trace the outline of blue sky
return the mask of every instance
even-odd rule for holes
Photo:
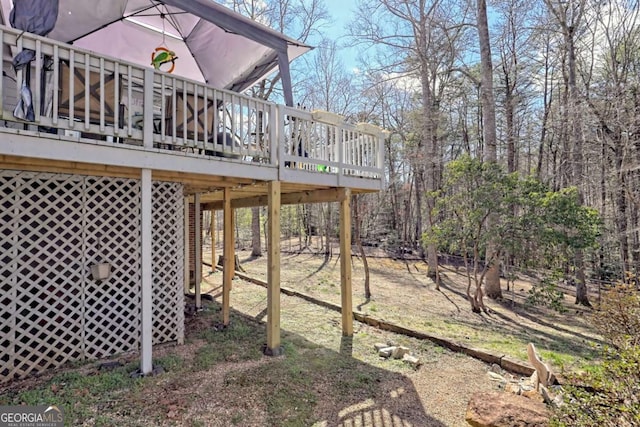
[[[326,7],[332,19],[330,21],[326,36],[337,41],[339,44],[345,40],[341,40],[346,33],[345,28],[353,18],[353,11],[355,7],[355,0],[325,0]],[[346,68],[351,69],[356,66],[355,52],[349,52],[349,49],[341,49],[339,53]]]

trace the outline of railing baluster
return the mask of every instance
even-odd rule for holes
[[[71,50],[69,54],[70,57],[69,62],[69,82],[68,80],[69,88],[69,125],[70,129],[74,129],[75,119],[74,120],[75,112],[75,51]]]
[[[128,64],[127,69],[127,112],[127,130],[128,136],[133,136],[132,111],[133,107],[132,92],[133,81],[132,80],[132,66]]]
[[[120,117],[120,108],[122,101],[120,95],[121,86],[120,71],[120,65],[118,62],[114,62],[114,95],[114,104],[113,108],[114,116],[114,135],[119,136],[120,132],[122,117]]]
[[[52,124],[57,127],[58,123],[58,118],[59,110],[58,112],[59,104],[59,82],[60,84],[59,75],[59,48],[56,44],[53,47],[53,77],[52,116]]]
[[[209,132],[209,104],[208,89],[205,85],[203,88],[203,132],[203,144],[205,148],[208,146],[210,137]]]
[[[194,133],[193,131],[194,139],[194,144],[196,149],[200,149],[201,154],[205,155],[204,146],[200,147],[200,142],[199,138],[201,122],[199,103],[200,94],[199,93],[199,85],[194,85],[194,89],[193,91],[194,95],[193,108],[193,121]]]
[[[243,155],[246,155],[246,152],[244,148],[245,142],[246,142],[244,138],[245,134],[244,129],[246,125],[244,121],[244,112],[243,99],[241,96],[239,99],[239,131],[238,129],[239,135],[237,135],[240,141],[240,150]]]
[[[43,62],[42,53],[42,48],[40,40],[36,40],[35,73],[36,77],[35,80],[36,84],[35,85],[34,96],[32,101],[34,110],[35,122],[40,123],[41,107],[43,105],[42,98],[42,88],[41,79],[43,75],[42,70],[42,60]]]
[[[100,131],[104,133],[105,125],[105,102],[104,95],[105,81],[104,58],[99,58],[99,86],[100,90],[99,103],[99,116],[100,114],[99,121]]]
[[[24,80],[24,68],[19,70],[16,73],[16,100],[20,100],[21,98],[21,90]],[[20,52],[23,50],[23,38],[19,37],[16,44],[17,46],[17,51]]]
[[[174,77],[172,78],[171,97],[171,126],[172,144],[176,146],[177,140],[177,98],[176,99],[177,93],[176,89],[177,83],[176,78]]]
[[[212,139],[213,147],[214,151],[217,150],[217,136],[219,129],[219,117],[218,98],[217,93],[219,92],[215,89],[213,89],[213,100],[212,104],[215,109],[213,116],[212,133]]]
[[[183,145],[188,148],[190,145],[187,140],[187,129],[188,125],[187,110],[187,93],[186,82],[182,81],[182,99],[183,107],[182,105],[183,117],[182,123]]]
[[[88,53],[85,53],[84,56],[84,129],[88,131],[90,128],[90,89],[91,85],[90,76],[90,57]]]

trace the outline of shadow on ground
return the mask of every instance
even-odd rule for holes
[[[352,357],[353,341],[347,337],[342,338],[339,351],[333,351],[310,341],[295,333],[282,330],[284,356],[273,358],[256,355],[254,350],[262,347],[266,333],[265,324],[238,312],[232,312],[231,327],[221,331],[211,329],[219,315],[219,304],[206,302],[205,311],[187,320],[187,336],[190,341],[204,339],[218,349],[224,346],[224,362],[233,361],[235,366],[228,366],[219,387],[207,388],[207,392],[215,400],[224,395],[222,411],[231,414],[229,425],[256,425],[327,426],[358,425],[376,427],[395,425],[410,426],[444,426],[445,424],[426,413],[411,380],[402,374],[373,366]],[[212,404],[207,407],[208,414],[199,409],[195,400],[191,408],[184,408],[192,420],[200,420],[209,426]],[[243,366],[246,360],[258,360],[260,362]],[[206,372],[198,380],[205,383]],[[212,365],[208,371],[219,369],[217,365]],[[251,407],[247,408],[247,402],[251,402]]]

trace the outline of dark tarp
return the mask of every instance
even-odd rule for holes
[[[12,27],[42,36],[46,35],[54,29],[58,14],[58,0],[14,0],[14,5],[10,15],[10,22]],[[22,68],[33,60],[35,56],[34,52],[30,50],[22,50],[13,60],[13,65],[16,70]]]

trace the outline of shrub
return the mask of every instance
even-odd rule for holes
[[[560,313],[564,313],[566,309],[563,303],[564,301],[564,293],[557,287],[557,281],[560,280],[560,274],[554,273],[549,276],[544,277],[539,283],[534,284],[528,293],[526,300],[527,305],[549,307]]]
[[[640,294],[632,285],[618,285],[605,293],[598,310],[593,314],[593,324],[607,341],[616,348],[620,348],[624,346],[636,346],[640,345]]]
[[[571,385],[565,387],[565,404],[559,408],[551,425],[558,426],[574,426],[623,427],[640,425],[640,342],[638,336],[640,332],[640,294],[632,287],[620,285],[605,293],[599,309],[593,316],[594,324],[602,334],[603,338],[612,345],[604,347],[602,364],[581,375],[574,375],[569,378]]]

